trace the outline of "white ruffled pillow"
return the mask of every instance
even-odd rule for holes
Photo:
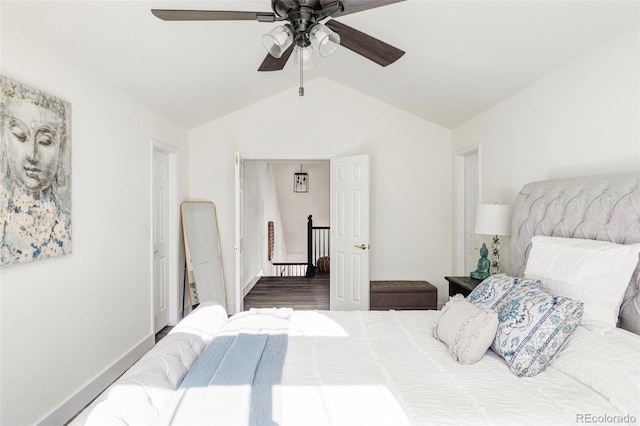
[[[538,236],[532,238],[532,244],[525,271],[525,277],[541,280],[544,289],[553,294],[582,301],[584,305],[582,325],[594,331],[602,332],[616,327],[620,308],[625,292],[637,263],[640,244],[625,245],[593,240]]]
[[[445,343],[448,347],[453,359],[462,364],[472,364],[481,359],[495,338],[498,322],[497,312],[490,310],[482,310],[466,300],[462,295],[455,295],[443,308],[441,314],[434,324],[433,337]]]

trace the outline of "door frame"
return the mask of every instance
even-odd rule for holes
[[[276,161],[280,160],[297,161],[326,160],[328,161],[337,156],[336,154],[278,154],[250,153],[236,152],[234,156],[234,168],[237,167],[236,161],[243,162],[246,160],[269,161]],[[235,249],[235,257],[234,264],[235,268],[234,285],[234,305],[235,313],[241,312],[244,308],[243,304],[244,294],[244,289],[238,272],[242,266],[239,263],[239,258],[238,253],[242,252],[242,247],[238,247],[236,243]],[[238,235],[241,225],[243,208],[239,204],[240,200],[239,185],[237,173],[234,172],[234,194],[236,202],[234,215],[235,219],[236,238],[236,242],[238,241]]]
[[[182,317],[181,295],[179,259],[180,222],[179,213],[178,186],[178,148],[152,138],[150,146],[150,161],[151,165],[150,174],[151,193],[149,202],[150,206],[150,223],[153,227],[153,159],[155,150],[167,154],[168,158],[168,175],[167,179],[169,183],[168,200],[169,211],[167,223],[168,253],[168,295],[169,325],[176,325]],[[155,287],[154,283],[153,260],[153,250],[149,249],[150,263],[151,313],[151,322],[155,327],[154,298]],[[153,248],[153,233],[151,229],[150,236],[150,248]]]
[[[456,192],[455,192],[454,247],[454,270],[456,275],[464,275],[465,249],[465,237],[464,233],[465,225],[465,160],[468,155],[477,152],[478,158],[478,199],[481,200],[481,192],[482,188],[481,181],[481,166],[482,162],[481,149],[481,143],[478,142],[464,147],[456,151],[455,156],[454,172],[455,186]]]

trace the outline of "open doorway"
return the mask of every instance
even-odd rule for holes
[[[329,284],[330,264],[329,260],[330,188],[330,161],[322,159],[287,159],[251,160],[245,159],[242,163],[242,206],[241,210],[242,248],[243,305],[245,310],[254,307],[288,306],[297,309],[329,309]]]

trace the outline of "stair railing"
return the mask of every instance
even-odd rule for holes
[[[330,227],[326,226],[313,226],[312,214],[308,216],[307,231],[307,268],[306,277],[314,277],[317,267],[317,260],[321,257],[329,256],[330,248]]]

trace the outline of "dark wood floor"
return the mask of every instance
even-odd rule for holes
[[[155,335],[155,343],[157,343],[169,333],[173,327],[174,326],[166,326]]]
[[[244,309],[256,308],[289,307],[298,310],[311,310],[315,309],[324,310],[329,310],[329,274],[318,273],[314,278],[298,277],[262,277],[247,295],[244,299]]]

